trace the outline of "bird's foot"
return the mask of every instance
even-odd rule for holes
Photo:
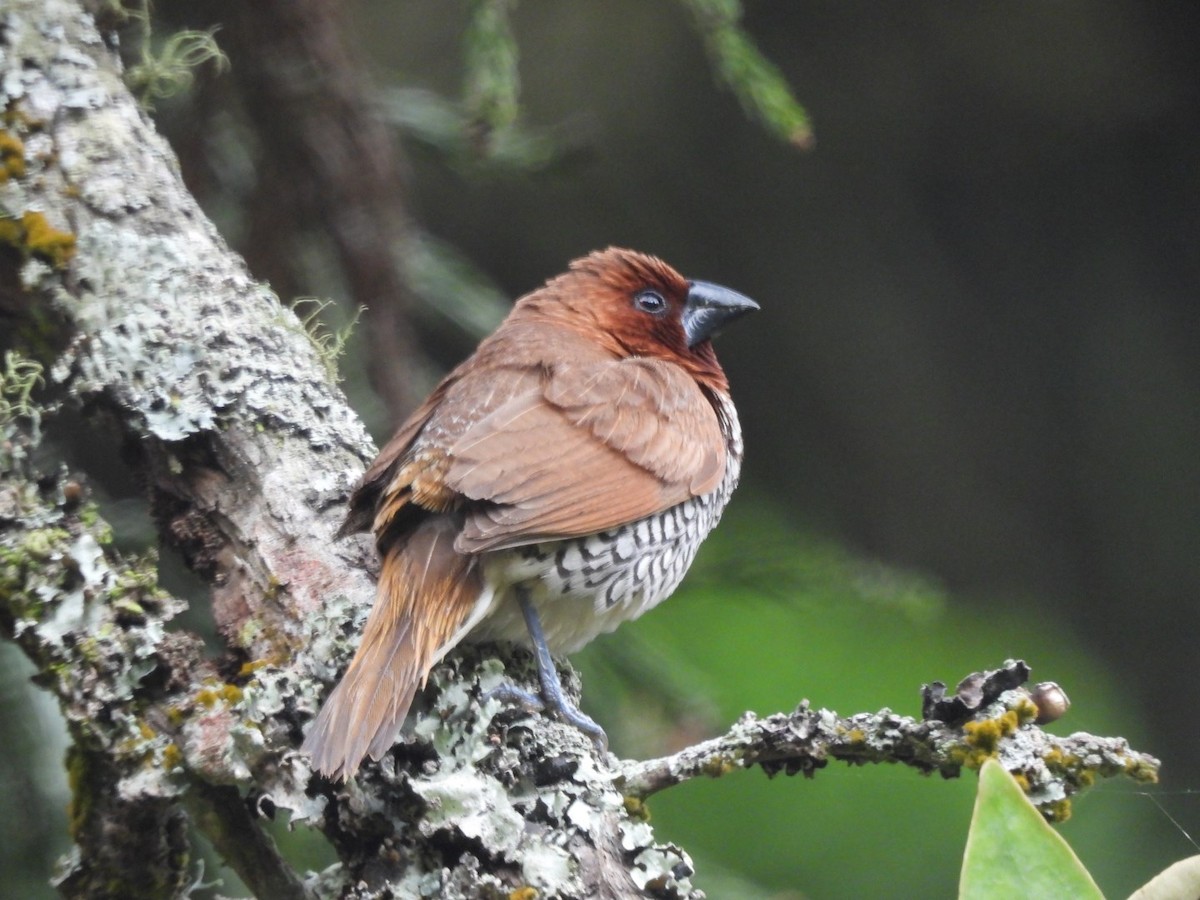
[[[506,684],[487,691],[481,697],[482,703],[493,699],[503,704],[520,707],[529,712],[543,712],[547,706],[537,694],[518,688],[514,685]]]
[[[543,691],[541,696],[512,685],[501,685],[485,693],[482,699],[486,701],[492,699],[519,707],[528,711],[548,713],[573,726],[590,738],[601,755],[606,754],[608,749],[608,737],[600,725],[569,702],[564,695],[555,671],[551,686],[546,684],[547,679],[543,678]]]

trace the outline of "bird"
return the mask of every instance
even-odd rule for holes
[[[574,260],[565,271],[519,299],[500,326],[440,382],[396,432],[353,488],[340,536],[371,530],[381,562],[376,596],[353,660],[317,715],[302,745],[316,771],[335,780],[349,780],[368,755],[377,761],[392,747],[413,700],[434,665],[463,640],[531,644],[539,670],[540,698],[512,688],[498,692],[558,715],[606,747],[603,729],[564,697],[552,655],[570,653],[652,608],[675,591],[704,539],[716,525],[738,481],[743,453],[741,425],[711,340],[721,327],[760,306],[746,296],[717,284],[685,278],[656,256],[611,246]]]

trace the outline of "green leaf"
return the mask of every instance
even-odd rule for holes
[[[995,760],[988,760],[980,771],[978,792],[963,863],[959,900],[993,900],[998,897],[1019,897],[1025,900],[1064,900],[1078,898],[1104,898],[1098,887],[1064,839],[1048,825],[1011,775]]]
[[[1173,864],[1133,894],[1128,900],[1192,900],[1200,896],[1200,856],[1193,856]]]

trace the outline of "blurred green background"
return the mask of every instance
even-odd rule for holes
[[[716,80],[687,9],[674,2],[525,0],[511,16],[520,58],[521,137],[510,156],[474,154],[439,102],[463,95],[466,2],[351,3],[336,13],[348,56],[374,79],[381,113],[397,124],[393,181],[378,199],[405,211],[396,265],[410,297],[390,312],[371,302],[345,361],[346,390],[381,439],[404,412],[366,384],[388,365],[405,371],[410,395],[468,352],[500,307],[590,249],[616,243],[659,254],[689,276],[725,283],[759,300],[764,311],[730,330],[717,346],[741,414],[748,449],[742,489],[683,590],[657,611],[579,654],[588,705],[626,755],[653,755],[717,732],[745,710],[788,711],[802,698],[844,713],[885,707],[917,715],[919,687],[1020,657],[1068,690],[1075,707],[1054,729],[1120,735],[1164,760],[1164,784],[1150,796],[1128,784],[1104,783],[1079,800],[1063,831],[1110,897],[1124,896],[1172,861],[1198,851],[1186,834],[1200,834],[1200,685],[1194,661],[1200,602],[1200,6],[1190,3],[746,2],[744,26],[813,117],[816,147],[801,153],[750,120]],[[751,773],[678,787],[649,801],[658,836],[689,849],[710,897],[952,896],[973,799],[973,778],[947,783],[899,770],[829,768],[810,781]],[[344,322],[365,292],[329,247],[331,219],[303,196],[314,180],[286,153],[290,123],[254,105],[254,77],[275,35],[235,2],[159,3],[164,28],[221,26],[234,70],[157,109],[191,185],[251,267],[288,297],[317,294],[345,302],[330,321]],[[64,797],[53,713],[24,688],[22,662],[2,647],[0,766],[6,808],[29,810],[30,820],[0,824],[0,896],[34,897],[62,843]],[[98,473],[113,515],[136,545],[138,512],[126,478]],[[373,329],[409,330],[414,353],[383,358]],[[322,85],[321,69],[282,76]]]

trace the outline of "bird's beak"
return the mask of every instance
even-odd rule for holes
[[[760,309],[759,305],[749,298],[735,291],[715,284],[694,280],[690,285],[682,318],[688,346],[692,347],[713,337],[723,325],[750,312]]]

